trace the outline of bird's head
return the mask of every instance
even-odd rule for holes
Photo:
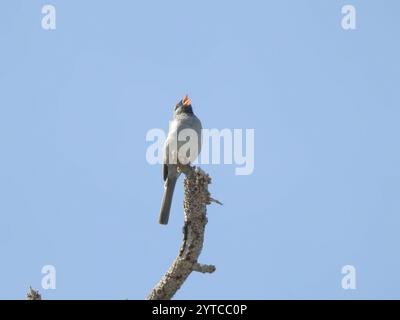
[[[188,95],[185,95],[185,96],[181,101],[177,103],[174,110],[174,114],[176,115],[184,113],[189,114],[193,114],[193,110],[192,108],[191,101],[188,97]]]

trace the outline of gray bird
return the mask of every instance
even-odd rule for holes
[[[164,190],[159,219],[159,223],[164,225],[168,224],[173,194],[177,180],[179,176],[178,168],[178,164],[188,164],[194,161],[200,152],[201,148],[201,136],[202,126],[200,121],[193,112],[191,101],[187,95],[175,106],[173,118],[171,123],[166,141],[164,147],[163,180],[164,178]]]

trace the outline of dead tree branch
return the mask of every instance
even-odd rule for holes
[[[27,300],[42,300],[41,296],[38,290],[34,290],[31,286],[27,294]]]
[[[205,228],[207,223],[206,206],[212,202],[221,203],[211,198],[208,190],[208,186],[211,182],[211,178],[203,171],[199,168],[187,166],[179,168],[185,174],[184,185],[184,214],[183,241],[178,255],[168,270],[151,292],[147,298],[149,300],[170,300],[193,271],[204,273],[211,273],[215,271],[215,266],[211,265],[205,265],[198,263],[198,259],[201,253],[203,247]]]

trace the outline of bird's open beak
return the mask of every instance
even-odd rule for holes
[[[188,97],[188,95],[184,95],[186,96],[182,99],[182,105],[185,106],[189,106],[191,105],[191,101]]]

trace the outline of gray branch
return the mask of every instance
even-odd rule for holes
[[[208,190],[208,186],[211,182],[211,178],[203,171],[199,168],[187,166],[179,168],[186,175],[184,181],[184,215],[183,240],[178,255],[171,265],[168,270],[151,292],[147,298],[149,300],[168,300],[172,298],[193,271],[204,273],[211,273],[215,271],[215,266],[211,265],[205,265],[198,263],[198,259],[201,253],[203,247],[205,228],[207,223],[206,206],[212,202],[218,202],[211,198]]]
[[[41,296],[38,290],[34,290],[31,286],[27,294],[27,300],[42,300]]]

